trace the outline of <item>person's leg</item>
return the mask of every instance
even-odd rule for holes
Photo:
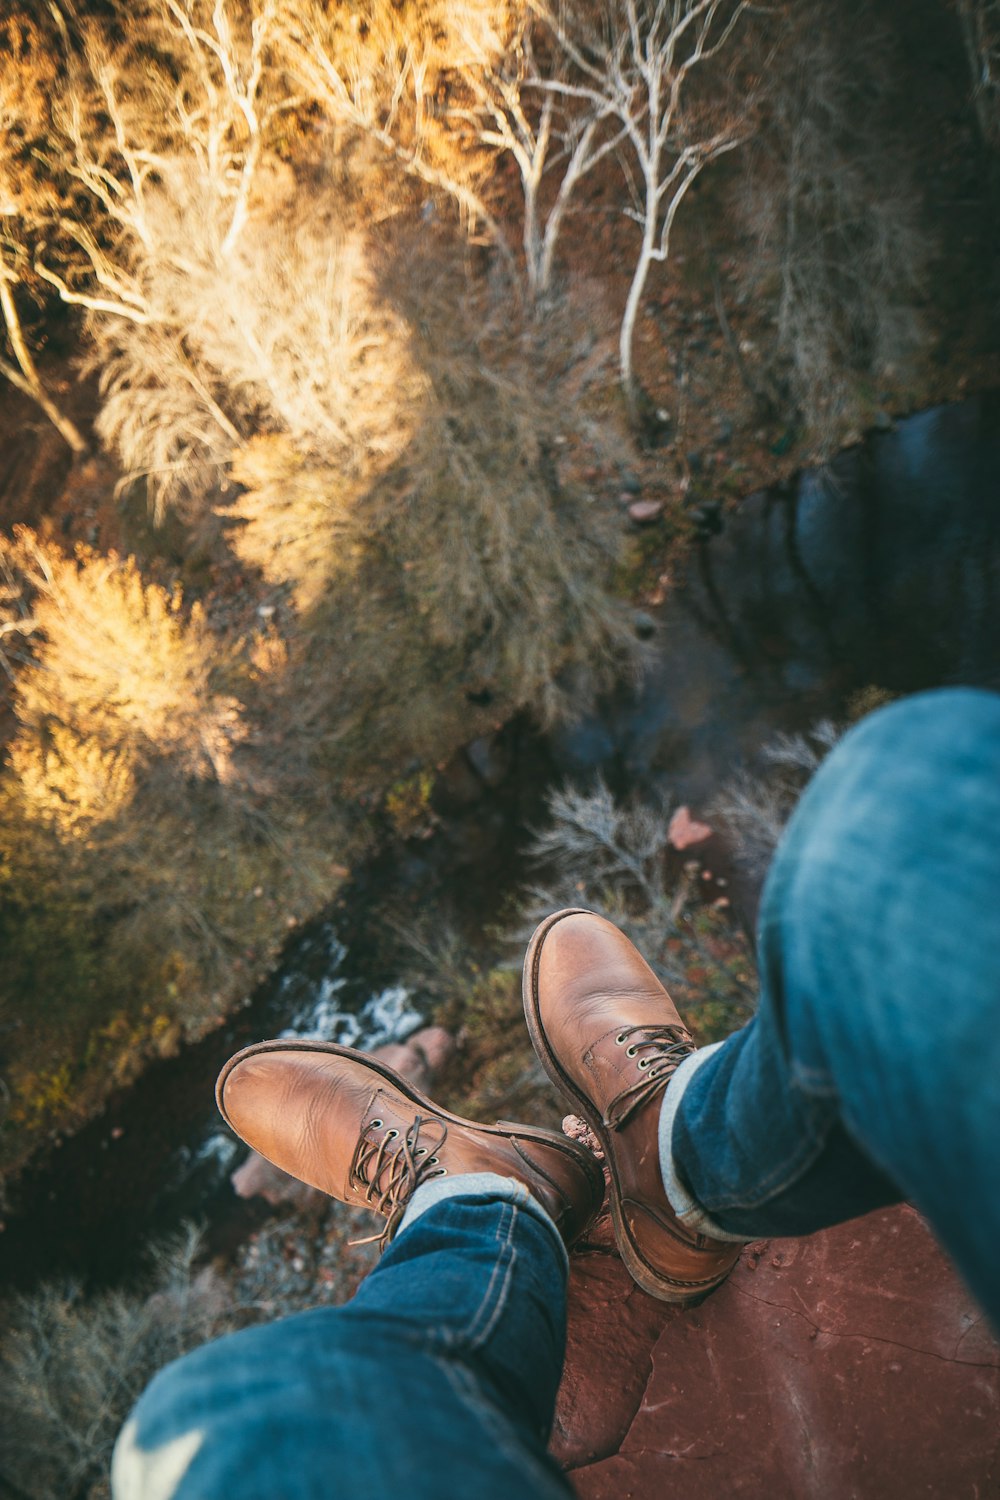
[[[508,1178],[457,1177],[416,1190],[395,1240],[352,1301],[340,1308],[322,1308],[217,1340],[176,1362],[154,1378],[119,1439],[113,1470],[113,1500],[316,1500],[400,1496],[421,1500],[474,1496],[479,1500],[564,1500],[573,1493],[545,1451],[562,1364],[565,1333],[566,1254],[555,1225],[521,1185]]]
[[[661,1161],[668,1198],[683,1224],[724,1239],[805,1233],[906,1197],[925,1215],[995,1322],[1000,1326],[1000,695],[969,690],[944,690],[903,701],[873,714],[848,734],[820,769],[791,820],[768,878],[759,921],[760,1009],[752,1023],[717,1047],[703,1049],[682,1061],[664,1095],[661,1117]]]

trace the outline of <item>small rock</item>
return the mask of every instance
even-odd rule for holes
[[[604,1160],[604,1153],[599,1141],[587,1123],[579,1116],[571,1114],[563,1118],[561,1127],[564,1135],[583,1144],[600,1160]]]
[[[423,1028],[408,1038],[408,1045],[422,1053],[427,1066],[432,1074],[440,1070],[452,1055],[455,1047],[455,1039],[445,1028],[437,1026]]]
[[[251,1152],[247,1159],[231,1176],[230,1180],[237,1195],[245,1199],[260,1197],[273,1206],[289,1202],[302,1210],[320,1201],[324,1195],[268,1162],[256,1152]]]
[[[390,1043],[376,1049],[371,1055],[410,1081],[418,1088],[425,1092],[430,1081],[430,1073],[425,1056],[419,1051],[407,1043]]]
[[[657,521],[662,516],[663,506],[661,501],[647,500],[636,500],[628,506],[628,514],[631,520],[638,524],[647,524]]]
[[[510,767],[510,756],[498,738],[485,736],[476,739],[464,748],[466,756],[475,773],[490,787],[496,787],[505,779]]]

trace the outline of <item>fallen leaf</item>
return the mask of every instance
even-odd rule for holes
[[[676,809],[671,818],[668,830],[668,843],[679,851],[705,841],[712,836],[714,830],[708,825],[694,820],[687,805],[682,805]]]

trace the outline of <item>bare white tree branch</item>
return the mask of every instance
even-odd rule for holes
[[[635,418],[638,394],[633,353],[636,320],[651,266],[669,256],[671,232],[679,207],[705,166],[740,143],[744,135],[738,120],[725,121],[708,130],[686,99],[691,73],[726,48],[748,5],[748,0],[610,0],[596,26],[582,7],[552,6],[548,0],[529,0],[532,11],[571,68],[535,84],[545,94],[576,106],[593,126],[591,154],[621,148],[628,158],[626,174],[637,188],[634,216],[642,236],[620,329],[619,352],[621,377],[629,408]],[[602,134],[611,121],[614,134]]]

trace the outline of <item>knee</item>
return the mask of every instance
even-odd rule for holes
[[[845,735],[811,781],[789,826],[784,843],[812,889],[817,875],[838,885],[838,876],[894,866],[959,849],[971,832],[985,826],[1000,813],[1000,694],[972,689],[943,689],[900,700],[869,716]]]
[[[1000,693],[966,688],[944,688],[901,699],[869,715],[846,734],[817,773],[810,790],[835,791],[840,784],[863,785],[877,795],[888,789],[897,798],[910,789],[995,784],[1000,746]]]
[[[772,866],[759,917],[762,965],[776,991],[796,1014],[811,1066],[830,1053],[837,1032],[839,1049],[884,1042],[911,1026],[919,1010],[933,1010],[938,1033],[943,1022],[937,1013],[960,981],[970,1003],[946,1006],[951,1027],[973,1026],[982,976],[995,971],[998,939],[994,924],[981,922],[1000,885],[1000,842],[988,831],[1000,825],[1000,694],[951,688],[912,697],[874,713],[847,734],[817,773],[795,812]]]
[[[197,1353],[170,1365],[158,1374],[146,1389],[119,1435],[113,1454],[111,1480],[113,1500],[169,1500],[181,1490],[186,1475],[204,1441],[204,1414],[197,1390],[201,1384],[191,1367],[199,1362]]]

